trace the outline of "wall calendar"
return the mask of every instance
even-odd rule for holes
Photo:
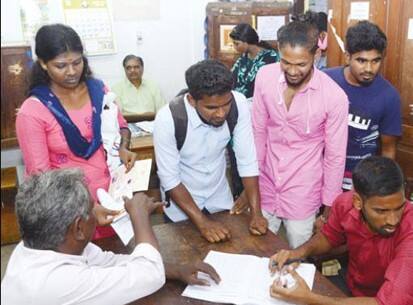
[[[74,28],[81,38],[87,55],[95,55],[112,54],[116,52],[113,30],[113,24],[107,0],[62,0],[65,23]]]

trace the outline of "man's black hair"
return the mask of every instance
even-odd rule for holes
[[[367,199],[374,196],[379,196],[381,197],[391,195],[403,190],[404,184],[404,179],[403,174],[398,164],[392,159],[380,156],[373,156],[362,160],[358,163],[353,172],[352,176],[354,188],[355,190],[362,198]]]
[[[293,48],[297,46],[303,47],[307,49],[310,53],[314,54],[318,47],[317,45],[319,32],[317,26],[313,23],[307,21],[297,20],[289,23],[283,26],[278,30],[277,34],[277,38],[279,49],[283,48],[284,46],[289,45]]]
[[[144,63],[142,58],[138,56],[131,54],[129,55],[127,55],[123,60],[123,67],[126,67],[127,62],[132,59],[135,59],[140,62],[141,66],[144,67]]]
[[[368,21],[360,21],[352,26],[348,28],[346,35],[346,51],[351,55],[363,51],[377,50],[379,53],[383,54],[387,46],[387,40],[386,36],[380,28],[375,24]]]
[[[185,73],[185,77],[189,92],[194,99],[197,100],[201,99],[204,95],[208,96],[221,95],[231,91],[233,84],[233,79],[231,71],[222,63],[216,60],[209,59],[201,61],[191,66]]]

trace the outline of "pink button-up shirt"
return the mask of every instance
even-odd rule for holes
[[[315,69],[312,77],[305,87],[295,94],[289,110],[287,110],[283,97],[283,92],[288,87],[279,63],[267,65],[261,68],[256,77],[252,109],[252,117],[260,174],[259,180],[262,208],[267,211],[280,217],[295,220],[306,219],[317,211],[322,204],[329,206],[340,193],[344,170],[347,140],[347,134],[348,100],[344,92],[335,82],[322,72]]]

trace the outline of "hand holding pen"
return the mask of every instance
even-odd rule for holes
[[[290,266],[294,269],[298,266],[300,262],[304,262],[304,259],[298,256],[291,250],[281,250],[275,254],[270,258],[269,265],[270,272],[273,274],[276,272],[279,272],[285,270],[285,266]]]

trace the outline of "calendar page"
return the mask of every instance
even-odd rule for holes
[[[63,7],[66,24],[74,28],[81,38],[87,55],[92,55],[111,54],[116,52],[113,33],[113,26],[108,4],[106,0],[63,0]]]

